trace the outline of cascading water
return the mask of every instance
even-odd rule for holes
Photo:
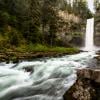
[[[11,64],[13,63],[8,64],[4,63],[0,63],[0,100],[63,100],[63,96],[66,91],[73,85],[76,80],[76,73],[75,69],[87,67],[88,60],[89,62],[94,56],[94,52],[84,52],[82,53],[73,55],[69,55],[58,58],[46,58],[43,60],[39,60],[28,62],[29,61],[24,61],[17,64]],[[29,72],[27,72],[26,73],[25,68],[29,68],[33,71]]]
[[[84,52],[77,54],[73,55],[69,55],[58,58],[46,58],[43,60],[39,60],[28,62],[29,61],[24,61],[17,64],[9,63],[11,64],[1,63],[0,64],[0,100],[63,100],[63,96],[66,91],[73,85],[76,80],[77,76],[76,75],[76,69],[87,67],[89,61],[95,56],[95,52]],[[86,38],[85,49],[88,50],[92,50],[94,46],[93,43],[94,24],[94,20],[93,18],[87,20]],[[31,70],[31,72],[27,72],[24,70],[28,68],[32,69]],[[72,1],[74,0],[70,0]]]
[[[63,100],[63,96],[66,91],[74,84],[77,78],[76,73],[76,69],[80,69],[86,67],[87,67],[89,61],[95,56],[95,52],[84,52],[77,54],[73,55],[69,55],[58,58],[46,58],[42,60],[38,60],[29,62],[30,61],[24,61],[17,64],[9,63],[11,64],[1,63],[0,64],[0,100]],[[94,25],[94,18],[90,19],[88,19],[87,22],[86,35],[85,50],[93,50],[94,46],[93,43]],[[26,68],[31,69],[31,72],[26,72],[25,69],[28,69]],[[72,3],[73,0],[71,0]]]
[[[63,100],[63,96],[66,91],[74,84],[77,78],[76,73],[76,69],[80,69],[86,67],[87,67],[89,61],[95,56],[95,52],[83,52],[78,54],[72,55],[68,55],[58,58],[46,58],[42,60],[38,60],[29,62],[30,61],[24,61],[17,64],[9,63],[11,64],[1,63],[0,64],[0,100]],[[93,32],[94,24],[94,20],[93,18],[87,20],[86,39],[86,45],[85,49],[88,50],[92,50],[94,46],[93,43],[93,36],[94,30]],[[31,69],[31,72],[26,72],[25,69]]]
[[[87,20],[86,31],[85,44],[85,50],[88,50],[89,51],[94,49],[94,18],[89,19]]]

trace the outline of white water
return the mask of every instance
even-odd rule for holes
[[[92,19],[88,19],[87,22],[86,29],[85,42],[85,46],[84,50],[91,51],[95,49],[94,42],[94,18],[90,18]]]
[[[95,53],[93,52],[84,52],[82,53],[73,55],[69,55],[58,58],[46,58],[43,60],[39,60],[28,62],[29,61],[24,61],[18,64],[11,64],[13,63],[8,64],[4,63],[0,63],[0,100],[63,100],[63,98],[62,98],[65,92],[66,91],[71,87],[76,80],[76,69],[87,67],[87,62],[95,56]],[[32,74],[28,73],[30,72],[25,72],[24,68],[27,68],[26,67],[31,68],[34,70]]]

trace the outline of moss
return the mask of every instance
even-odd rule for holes
[[[5,49],[4,51],[0,51],[0,61],[5,61],[9,63],[9,61],[14,61],[12,62],[16,63],[20,60],[30,60],[35,58],[50,57],[55,57],[64,55],[69,54],[74,54],[79,52],[80,51],[76,48],[72,48],[58,47],[50,47],[45,45],[37,44],[24,45],[26,44],[22,45],[18,46],[20,47],[5,48]]]
[[[60,47],[50,47],[45,45],[37,44],[30,44],[28,45],[22,45],[16,48],[16,51],[23,52],[53,52],[66,53],[71,53],[69,54],[73,53],[72,54],[79,51],[80,50],[76,48],[72,48]]]

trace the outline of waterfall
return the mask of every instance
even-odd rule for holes
[[[90,18],[92,19],[87,19],[86,31],[85,40],[85,48],[84,49],[89,51],[94,49],[94,18]]]

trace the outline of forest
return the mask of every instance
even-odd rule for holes
[[[15,51],[25,51],[29,50],[32,51],[37,51],[41,49],[42,52],[45,48],[48,51],[51,47],[51,49],[55,47],[74,47],[74,41],[73,37],[83,35],[82,32],[82,30],[85,26],[86,22],[85,22],[87,18],[91,18],[93,15],[88,8],[86,2],[84,2],[81,0],[74,0],[74,2],[73,6],[65,0],[20,0],[0,0],[0,51],[14,50]],[[70,18],[70,19],[67,18],[71,17]]]

